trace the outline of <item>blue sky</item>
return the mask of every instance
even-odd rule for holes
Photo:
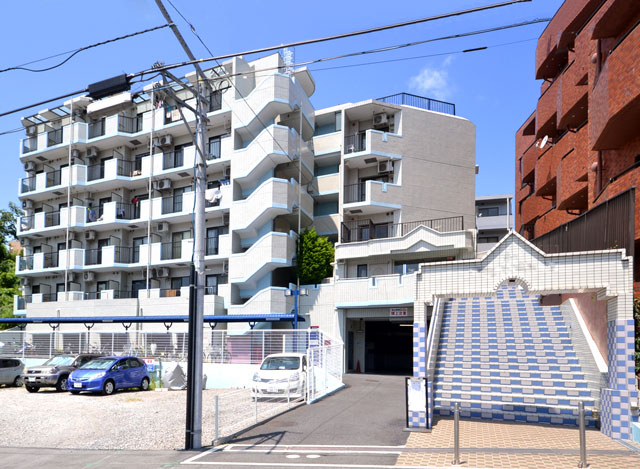
[[[533,79],[536,41],[547,23],[465,38],[442,41],[364,57],[328,62],[310,66],[316,82],[316,92],[311,102],[316,108],[380,97],[404,91],[455,103],[457,114],[472,121],[477,131],[476,163],[481,167],[476,182],[476,194],[514,193],[514,133],[535,108],[541,83]],[[297,0],[248,0],[229,2],[173,0],[214,54],[224,54],[362,29],[490,4],[499,0],[450,0],[446,2],[395,0],[301,2]],[[153,0],[115,0],[96,2],[76,0],[32,0],[3,3],[3,23],[0,33],[2,48],[1,69],[163,24],[164,20]],[[42,73],[12,71],[0,74],[1,112],[84,88],[90,83],[122,73],[131,73],[148,68],[157,61],[173,64],[187,59],[169,28],[130,39],[81,52],[60,68]],[[369,35],[296,48],[294,57],[297,62],[488,28],[540,18],[551,18],[561,4],[562,0],[534,0],[530,2]],[[17,199],[18,178],[24,175],[18,156],[19,140],[25,136],[23,132],[0,136],[0,146],[5,162],[0,173],[0,208]],[[209,55],[166,0],[165,5],[197,57]],[[20,127],[20,117],[30,115],[54,103],[0,118],[0,132]],[[488,45],[488,50],[463,54],[458,51]],[[41,67],[56,64],[59,58],[31,65]],[[358,63],[408,59],[354,67]],[[185,67],[180,74],[192,71]]]

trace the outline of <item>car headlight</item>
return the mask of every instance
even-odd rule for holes
[[[256,373],[258,372],[254,373],[253,377],[253,381],[260,381],[260,377],[258,373]]]
[[[95,379],[101,378],[105,376],[106,374],[106,372],[101,372],[94,374],[92,378]]]
[[[290,375],[290,380],[292,381],[298,381],[300,376],[298,372],[294,372],[294,373]]]

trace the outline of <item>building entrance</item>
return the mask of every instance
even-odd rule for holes
[[[351,372],[365,372],[363,373],[412,375],[413,357],[412,339],[413,330],[411,321],[406,323],[379,319],[350,319],[347,346],[347,370]]]

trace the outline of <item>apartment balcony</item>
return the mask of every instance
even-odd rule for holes
[[[318,234],[324,236],[336,234],[338,233],[340,224],[341,222],[341,218],[339,214],[335,214],[333,215],[315,216],[313,222],[313,226]]]
[[[207,173],[222,171],[224,167],[228,166],[234,153],[232,137],[224,137],[226,138],[216,139],[208,142],[207,147],[206,161],[207,165]]]
[[[121,246],[106,246],[96,249],[88,249],[84,250],[85,257],[84,264],[86,270],[99,270],[104,269],[109,270],[115,268],[125,268],[132,264],[141,265],[147,265],[141,263],[142,253],[146,249],[134,249],[133,247]]]
[[[527,148],[522,156],[521,161],[521,172],[522,182],[534,183],[535,177],[535,170],[538,157],[540,153],[539,148],[535,144],[535,142],[531,142],[533,143]]]
[[[639,61],[638,52],[640,48],[640,23],[636,23],[634,28],[621,37],[617,43],[612,47],[598,77],[590,98],[591,103],[597,103],[590,109],[589,118],[591,128],[590,143],[593,150],[602,150],[618,148],[624,145],[637,136],[637,124],[640,120],[640,76],[637,72],[637,68],[629,65]]]
[[[16,256],[16,264],[15,273],[21,276],[39,275],[64,271],[67,265],[69,269],[82,269],[84,264],[84,249],[72,248],[68,250],[64,250],[47,252],[42,252],[27,256]]]
[[[298,102],[301,106],[303,118],[303,136],[304,140],[312,139],[314,126],[314,111],[306,93],[300,85],[285,74],[276,73],[268,76],[257,82],[254,89],[244,95],[244,99],[238,95],[233,105],[235,130],[244,140],[251,139],[262,131],[264,122],[268,122],[277,116],[295,111]]]
[[[387,212],[400,209],[401,205],[396,203],[401,198],[402,185],[369,180],[355,184],[345,185],[343,193],[343,206],[345,213],[364,215],[368,215]]]
[[[547,135],[555,136],[557,120],[558,98],[560,87],[560,80],[556,79],[545,90],[540,97],[537,104],[536,119],[536,137],[541,138]]]
[[[346,136],[343,149],[345,166],[352,169],[361,169],[375,164],[379,161],[383,161],[391,159],[398,160],[402,158],[402,136],[372,129],[354,135]]]
[[[228,305],[228,315],[234,315],[257,314],[263,314],[267,312],[274,314],[290,314],[293,308],[293,297],[285,295],[286,288],[278,287],[268,287],[259,291],[255,294],[243,304],[234,304]]]
[[[447,250],[447,257],[452,255],[452,251],[470,254],[473,250],[473,235],[471,231],[464,231],[463,222],[463,217],[456,217],[400,223],[399,224],[385,223],[374,224],[371,220],[360,220],[341,224],[341,239],[335,250],[335,257],[340,260],[384,256],[402,255],[402,259],[421,258],[429,257],[433,252],[433,257],[439,257],[443,255],[437,252]]]
[[[71,185],[86,185],[87,166],[81,165],[73,165],[70,167],[65,167],[55,170],[47,171],[23,178],[19,182],[18,193],[20,197],[27,197],[33,200],[42,200],[50,198],[57,192],[66,191],[71,176]]]
[[[291,266],[295,252],[296,242],[296,236],[294,232],[287,233],[271,232],[263,236],[258,240],[245,252],[231,255],[229,266],[229,283],[241,284],[243,288],[250,288],[254,286],[261,277],[277,268]]]
[[[150,128],[145,128],[144,122],[144,118],[130,117],[117,114],[101,118],[88,124],[88,133],[87,144],[96,147],[101,150],[109,149],[115,147],[127,144],[136,136],[145,132],[149,132]]]
[[[578,147],[563,159],[558,169],[557,200],[558,209],[563,210],[575,210],[584,211],[589,208],[588,191],[587,157],[586,144],[586,138],[581,141],[577,139],[582,145],[582,148]]]
[[[316,157],[340,153],[342,146],[343,146],[342,131],[338,131],[327,134],[321,135],[315,135],[313,138],[314,153]]]
[[[72,143],[74,144],[85,143],[88,137],[88,124],[79,122],[72,125],[69,124],[57,129],[51,128],[34,136],[27,137],[21,140],[20,145],[20,157],[24,158],[36,156],[44,156],[48,153],[58,150]]]
[[[231,253],[231,235],[220,235],[216,237],[210,237],[205,240],[205,261],[212,261],[226,259],[230,257]]]
[[[415,274],[407,275],[396,275],[378,276],[366,278],[348,279],[339,279],[334,282],[335,296],[335,307],[340,309],[401,306],[413,306],[415,297]]]
[[[278,216],[293,215],[298,202],[298,184],[295,180],[288,181],[283,179],[271,178],[266,181],[256,188],[246,199],[233,202],[233,207],[231,211],[230,228],[245,237],[250,236],[257,236],[257,230],[268,221]],[[302,196],[302,204],[303,226],[309,225],[313,216],[313,198],[304,190]]]
[[[562,74],[558,79],[560,81],[559,86],[560,90],[558,98],[558,128],[574,128],[586,121],[588,116],[588,87],[586,83],[581,84],[586,72],[574,59],[565,69]]]
[[[505,215],[487,216],[476,216],[476,229],[479,230],[510,229],[509,223],[512,217],[510,215],[504,214]]]
[[[334,173],[315,177],[315,184],[317,188],[317,194],[315,194],[316,197],[325,195],[336,194],[340,193],[340,177],[339,173]]]
[[[246,148],[235,150],[233,156],[233,164],[231,168],[233,179],[244,187],[253,187],[262,176],[277,166],[294,161],[297,155],[299,138],[296,131],[280,125],[271,125],[263,130]]]
[[[543,149],[536,165],[534,179],[535,181],[536,195],[541,196],[555,196],[556,190],[556,179],[558,167],[563,156],[572,149],[572,143],[573,139],[571,135],[566,134],[554,145],[549,145]]]
[[[20,217],[16,227],[18,236],[29,235],[35,235],[45,233],[49,236],[57,236],[65,233],[68,225],[71,229],[85,227],[86,208],[81,206],[73,206],[70,208],[65,207],[57,211],[46,211]]]

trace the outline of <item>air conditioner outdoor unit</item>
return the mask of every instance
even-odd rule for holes
[[[388,122],[388,117],[386,113],[379,113],[374,115],[373,119],[373,123],[374,127],[386,126]]]
[[[73,149],[71,152],[71,156],[73,159],[80,158],[80,151],[76,149]]]
[[[169,228],[169,224],[165,222],[160,222],[162,223],[157,223],[155,226],[155,232],[157,233],[161,233],[168,232]]]
[[[23,286],[30,286],[31,284],[31,279],[28,277],[24,277],[20,278],[20,285]]]
[[[165,135],[160,137],[159,138],[159,146],[170,146],[173,144],[173,140],[171,135]]]
[[[223,272],[224,274],[228,274],[229,272],[229,264],[228,262],[224,262],[223,265]]]
[[[228,179],[229,178],[231,177],[231,167],[229,166],[224,168],[224,177]]]
[[[84,272],[83,275],[84,281],[92,281],[95,279],[95,275],[94,272]]]
[[[33,125],[26,128],[26,134],[30,136],[32,136],[37,134],[37,126],[35,125]]]
[[[26,199],[22,201],[22,208],[25,209],[32,209],[33,207],[33,201],[29,199]]]
[[[156,276],[159,278],[165,278],[170,276],[170,269],[166,267],[161,267],[156,269]]]
[[[163,180],[154,181],[154,189],[157,190],[166,190],[171,188],[171,180],[169,179],[161,179]]]
[[[92,230],[90,230],[85,232],[85,240],[89,241],[97,239],[96,238],[96,232]]]
[[[385,161],[382,161],[378,162],[378,173],[380,174],[384,174],[389,173],[393,171],[393,162],[389,160]]]
[[[87,149],[87,155],[86,153],[87,158],[91,159],[97,157],[99,152],[98,148],[92,146]]]
[[[36,163],[32,161],[28,161],[24,163],[24,170],[27,171],[35,171],[36,169]]]

